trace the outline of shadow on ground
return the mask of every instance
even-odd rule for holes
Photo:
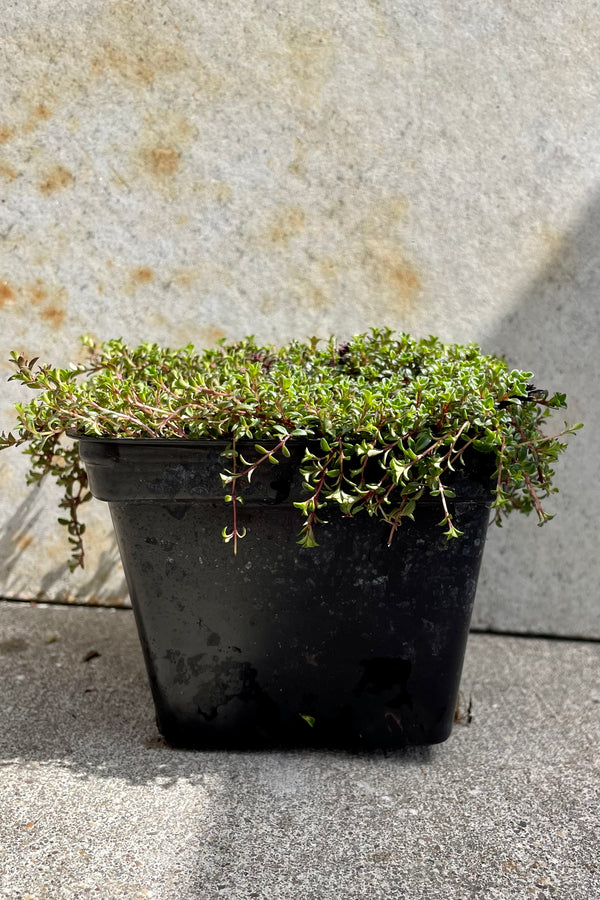
[[[0,603],[0,677],[5,687],[0,705],[0,766],[15,760],[68,768],[82,778],[118,778],[137,785],[155,781],[165,787],[181,778],[201,782],[205,773],[229,769],[231,757],[253,761],[270,753],[174,750],[165,743],[155,726],[152,700],[132,613],[126,610],[72,609],[51,605],[33,610],[26,604]],[[337,751],[290,750],[277,752],[282,758],[309,757],[316,761],[356,758],[380,760],[384,754],[350,754]],[[425,763],[432,753],[430,748],[415,748],[384,755],[402,768]]]

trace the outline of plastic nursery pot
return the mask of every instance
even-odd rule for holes
[[[230,463],[221,456],[227,441],[132,440],[81,438],[80,451],[94,496],[109,503],[155,702],[158,727],[167,741],[176,746],[239,748],[289,746],[388,748],[441,742],[450,735],[488,519],[492,459],[476,452],[453,483],[455,523],[465,536],[448,541],[437,524],[442,516],[439,498],[421,499],[413,522],[405,519],[388,548],[389,525],[362,512],[352,519],[332,512],[317,533],[319,547],[304,550],[297,543],[301,515],[291,502],[301,495],[298,469],[302,446],[278,466],[259,466],[250,485],[245,485],[239,519],[248,532],[234,556],[232,545],[223,543],[221,532],[232,513],[225,503],[219,473]]]

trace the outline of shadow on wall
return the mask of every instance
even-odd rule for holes
[[[36,491],[30,490],[25,498],[14,510],[11,516],[3,522],[0,532],[0,560],[2,560],[3,578],[8,579],[21,563],[21,556],[24,549],[32,540],[31,535],[39,512]]]
[[[64,558],[53,567],[48,563],[33,596],[30,574],[23,560],[23,552],[36,538],[35,524],[47,501],[37,487],[32,487],[25,498],[2,524],[0,528],[0,555],[3,583],[8,586],[5,590],[5,596],[32,598],[42,601],[59,603],[63,602],[86,601],[91,605],[129,605],[127,584],[121,568],[119,555],[116,543],[111,535],[110,546],[101,551],[93,571],[86,570],[84,579],[79,575],[76,588],[70,590],[64,586],[69,584],[68,553],[66,544]]]
[[[596,516],[600,497],[596,467],[600,405],[599,375],[600,311],[600,193],[588,204],[574,228],[562,235],[548,231],[540,233],[549,248],[549,262],[511,310],[480,342],[487,351],[503,354],[512,366],[533,371],[537,386],[566,393],[569,409],[558,413],[548,427],[560,432],[565,419],[571,423],[582,421],[587,426],[572,439],[568,452],[558,462],[556,483],[561,492],[548,498],[544,507],[557,519],[540,529],[521,516],[513,516],[500,532],[495,528],[489,537],[474,621],[475,625],[521,631],[600,638],[600,610],[596,601],[600,567],[595,530],[587,523]]]

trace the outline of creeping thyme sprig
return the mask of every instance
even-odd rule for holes
[[[125,438],[230,439],[222,476],[226,501],[232,505],[232,524],[223,530],[223,540],[233,542],[234,552],[245,533],[238,514],[244,486],[260,466],[278,463],[297,441],[305,446],[300,469],[307,497],[294,503],[302,516],[299,542],[306,548],[316,546],[318,531],[333,507],[349,517],[365,512],[388,523],[390,543],[405,517],[411,518],[422,495],[439,497],[442,527],[449,538],[460,536],[453,519],[451,474],[472,449],[494,456],[496,470],[493,507],[498,525],[511,509],[536,513],[540,525],[550,518],[542,501],[554,491],[552,466],[566,445],[561,439],[581,426],[570,426],[550,437],[543,431],[544,420],[567,403],[563,394],[549,396],[531,385],[532,373],[510,370],[502,359],[484,354],[474,345],[445,345],[434,336],[420,341],[387,329],[375,329],[346,341],[295,340],[280,348],[258,345],[253,337],[198,352],[190,345],[172,351],[147,342],[134,349],[117,339],[100,344],[83,337],[88,359],[65,369],[48,366],[13,352],[14,379],[37,393],[29,403],[16,404],[18,428],[0,437],[0,449],[19,445],[30,458],[29,481],[38,483],[49,473],[63,490],[60,522],[68,527],[73,566],[82,565],[84,524],[79,519],[79,507],[91,497],[76,446],[64,440],[65,433]],[[255,441],[255,459],[245,459],[239,451],[240,440]]]

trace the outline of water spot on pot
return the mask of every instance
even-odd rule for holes
[[[392,692],[395,696],[387,701],[387,706],[398,707],[403,705],[412,706],[412,700],[407,691],[407,683],[413,666],[410,660],[399,658],[376,658],[360,661],[363,668],[363,675],[354,690],[354,694],[358,696],[365,693],[380,695],[385,695]]]
[[[215,632],[211,632],[207,639],[207,646],[219,646],[221,642],[221,637]]]
[[[7,303],[13,302],[15,298],[15,294],[13,288],[5,281],[0,281],[0,309]]]
[[[275,494],[275,496],[271,498],[274,503],[282,503],[288,498],[291,487],[292,472],[288,469],[288,471],[284,471],[275,479],[270,482],[269,487]]]
[[[211,681],[206,681],[202,689],[195,698],[199,714],[207,723],[217,719],[221,708],[233,701],[238,701],[254,708],[254,716],[258,730],[264,728],[269,732],[276,732],[279,715],[278,708],[258,682],[258,671],[248,663],[229,660],[206,667],[206,673],[211,675]]]
[[[203,652],[187,658],[187,666],[192,676],[197,677],[205,668],[205,661],[204,663],[205,655]]]
[[[47,196],[57,191],[64,189],[70,185],[74,180],[72,173],[65,167],[61,165],[56,165],[47,171],[38,185],[38,189],[41,194]]]
[[[178,504],[170,504],[164,507],[170,516],[178,520],[182,519],[186,516],[189,506],[187,503],[180,503]]]
[[[21,652],[27,648],[27,643],[23,638],[11,638],[0,641],[0,654],[5,655],[13,653]]]
[[[170,663],[173,670],[173,680],[175,684],[188,684],[190,680],[190,673],[186,664],[186,661],[181,651],[171,649],[166,652],[165,659]]]

